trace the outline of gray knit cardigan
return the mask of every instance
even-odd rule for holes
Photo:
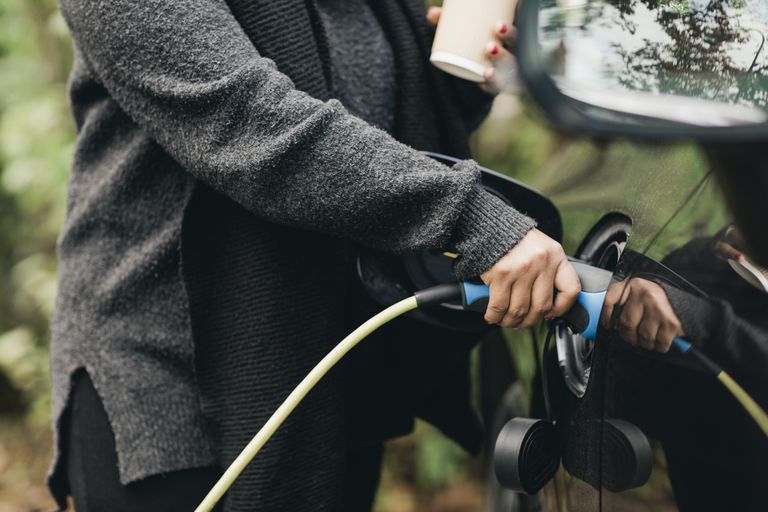
[[[67,219],[59,241],[59,292],[52,321],[53,414],[58,425],[67,404],[71,374],[80,367],[88,371],[105,406],[115,435],[121,481],[126,482],[173,470],[226,462],[213,452],[196,375],[196,343],[201,336],[227,350],[226,336],[265,343],[265,359],[253,371],[260,371],[266,386],[253,394],[267,397],[264,414],[343,333],[344,275],[349,242],[393,253],[449,247],[462,253],[455,270],[459,278],[476,275],[501,258],[535,223],[480,188],[477,166],[471,160],[449,169],[423,156],[413,148],[466,153],[466,135],[478,116],[467,110],[452,79],[427,70],[428,34],[421,1],[375,2],[397,55],[399,103],[393,132],[410,146],[350,115],[334,96],[324,64],[327,53],[311,2],[292,0],[255,1],[263,17],[217,0],[62,0],[62,9],[77,46],[70,90],[78,137],[69,189]],[[286,26],[301,36],[292,53],[278,50],[292,44]],[[396,30],[413,30],[409,47]],[[271,31],[258,31],[265,19]],[[327,79],[319,88],[316,76]]]

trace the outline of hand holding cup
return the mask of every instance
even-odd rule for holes
[[[430,7],[427,13],[427,21],[437,29],[431,60],[435,66],[458,77],[477,82],[487,93],[496,94],[507,84],[514,68],[514,58],[510,50],[514,45],[516,30],[513,24],[517,0],[484,0],[478,3],[473,0],[445,0],[444,7]]]

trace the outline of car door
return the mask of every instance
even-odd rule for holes
[[[708,510],[717,503],[718,510],[758,510],[760,482],[768,473],[768,442],[750,418],[698,361],[675,350],[662,354],[629,345],[614,329],[601,329],[594,343],[558,327],[544,353],[543,376],[548,403],[537,405],[556,422],[562,445],[561,470],[540,494],[543,510]],[[571,212],[598,219],[573,253],[576,257],[614,272],[615,287],[640,278],[678,291],[684,305],[707,301],[728,309],[758,332],[768,332],[768,295],[760,283],[766,276],[755,265],[741,265],[730,250],[739,244],[718,188],[703,159],[694,159],[692,167],[677,165],[671,155],[680,150],[647,147],[627,149],[627,164],[621,168],[604,165],[602,169],[572,182],[586,190],[595,190],[589,200],[571,201],[568,194],[551,196],[563,213],[566,233],[574,228]],[[747,392],[759,393],[762,382],[749,380],[750,369],[730,367],[734,375],[744,375],[751,387]],[[712,355],[722,352],[716,347],[709,347]],[[755,360],[751,362],[758,367],[767,362]]]
[[[564,245],[568,254],[587,263],[613,271],[622,266],[630,268],[646,258],[626,258],[625,254],[656,255],[696,232],[724,225],[726,217],[720,205],[706,208],[712,193],[712,184],[704,157],[689,146],[653,146],[622,143],[586,147],[579,143],[569,145],[557,159],[560,164],[546,167],[527,179],[553,201],[563,217]],[[535,353],[545,355],[533,382],[525,386],[532,397],[529,409],[514,401],[502,399],[497,410],[497,432],[503,422],[514,416],[550,417],[557,424],[562,450],[561,467],[556,477],[534,498],[498,498],[498,489],[491,489],[490,510],[509,510],[508,504],[513,503],[518,510],[599,510],[604,500],[603,448],[606,404],[621,402],[621,394],[611,388],[612,347],[618,342],[602,330],[594,343],[558,327],[546,348],[541,342],[546,336],[546,329],[536,333]],[[531,338],[519,333],[508,333],[514,359],[518,362],[531,356],[523,347],[531,343]],[[686,208],[696,210],[694,219]],[[608,424],[614,429],[616,421]]]

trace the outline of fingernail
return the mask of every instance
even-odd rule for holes
[[[499,49],[497,45],[494,43],[489,43],[487,47],[487,51],[492,55],[496,55],[499,53]]]
[[[553,316],[547,316],[546,318],[545,316],[545,321],[550,322],[554,320],[556,318]]]
[[[497,25],[497,29],[500,34],[505,35],[509,30],[507,23],[503,22],[501,22]]]
[[[495,73],[496,73],[494,68],[489,68],[484,72],[484,77],[486,81],[491,81],[495,77]]]

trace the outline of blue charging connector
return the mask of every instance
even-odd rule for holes
[[[570,260],[581,281],[582,290],[579,294],[575,306],[561,318],[572,331],[591,341],[596,341],[601,313],[605,300],[608,287],[612,279],[612,272],[592,266],[579,261]],[[463,304],[466,309],[482,312],[486,309],[490,295],[490,290],[488,285],[466,281],[461,286]],[[693,345],[689,342],[680,338],[676,338],[673,343],[683,353],[690,351]]]

